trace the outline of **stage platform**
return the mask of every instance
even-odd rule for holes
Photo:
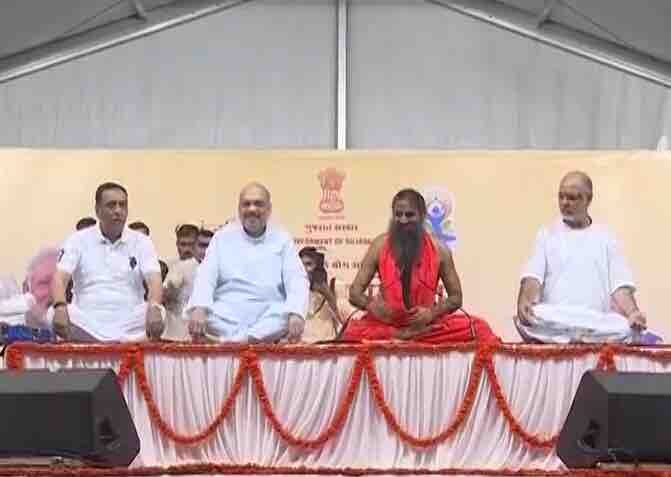
[[[243,346],[150,343],[134,345],[49,345],[15,344],[6,351],[6,367],[17,369],[115,368],[142,441],[142,450],[129,470],[64,469],[65,475],[196,475],[239,474],[262,475],[427,475],[556,476],[665,475],[664,471],[567,471],[554,452],[555,442],[584,371],[596,368],[626,371],[670,372],[671,347],[645,348],[610,346],[546,346],[510,344],[478,347],[468,344],[441,347],[392,344],[320,346]],[[33,469],[0,469],[0,475],[58,475]]]

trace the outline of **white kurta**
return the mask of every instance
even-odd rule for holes
[[[238,221],[222,227],[213,237],[205,257],[197,272],[192,295],[186,311],[198,306],[207,309],[209,314],[207,333],[221,340],[238,342],[257,341],[274,341],[287,333],[288,314],[292,313],[304,317],[308,306],[309,288],[307,276],[292,239],[286,231],[272,224],[268,224],[265,234],[258,238],[248,236]]]
[[[534,307],[534,313],[538,318],[531,327],[517,323],[518,329],[524,338],[548,342],[562,343],[571,342],[630,341],[634,338],[627,319],[611,308],[611,296],[618,288],[625,287],[635,288],[631,272],[611,232],[603,225],[593,224],[583,229],[571,229],[561,219],[550,226],[541,228],[537,236],[534,251],[523,272],[522,278],[529,277],[537,279],[541,285],[540,304]]]
[[[25,325],[26,323],[25,315],[36,303],[35,299],[31,293],[18,293],[10,297],[0,300],[0,322],[1,322],[11,325]]]
[[[165,286],[171,286],[179,290],[177,301],[169,310],[181,317],[182,310],[188,303],[192,293],[197,269],[199,265],[198,261],[194,257],[176,262],[169,270],[164,283]]]
[[[146,304],[144,300],[144,277],[152,273],[161,273],[157,256],[151,240],[141,233],[125,228],[121,237],[116,242],[112,243],[102,235],[99,225],[76,232],[66,240],[56,269],[72,274],[73,284],[73,303],[67,307],[71,322],[97,340],[106,341],[119,341],[138,340],[146,337],[145,327]],[[49,309],[46,319],[51,320],[53,316],[53,309]]]
[[[176,288],[178,291],[177,301],[173,303],[164,303],[166,308],[166,328],[162,338],[170,340],[181,341],[187,340],[189,336],[186,323],[183,314],[184,310],[188,303],[192,293],[197,269],[200,264],[194,257],[188,259],[177,261],[171,266],[164,282],[164,286],[170,286]]]

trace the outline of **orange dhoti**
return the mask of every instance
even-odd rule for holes
[[[430,330],[415,337],[412,341],[430,344],[438,344],[473,341],[488,341],[499,342],[499,338],[494,334],[487,323],[482,319],[460,313],[449,314],[436,318],[429,326]],[[388,324],[381,321],[376,317],[369,313],[361,319],[351,321],[344,332],[343,339],[350,341],[379,340],[393,340],[401,327]]]
[[[381,282],[381,288],[385,303],[390,312],[392,324],[368,312],[362,319],[350,321],[343,335],[344,340],[352,341],[375,340],[390,340],[395,339],[399,330],[408,325],[412,314],[405,306],[403,299],[403,292],[400,275],[388,239],[381,249],[378,264],[378,271]],[[460,313],[452,313],[437,317],[429,325],[426,331],[414,337],[412,341],[430,344],[436,344],[475,341],[487,341],[496,342],[501,341],[483,319]],[[431,308],[435,303],[439,275],[440,257],[437,249],[429,235],[425,232],[420,255],[413,268],[410,286],[410,300],[413,307]]]

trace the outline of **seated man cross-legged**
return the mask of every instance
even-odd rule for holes
[[[208,340],[240,343],[273,342],[285,338],[292,342],[298,341],[304,329],[309,290],[307,274],[299,257],[292,239],[283,228],[268,222],[272,209],[269,191],[262,184],[252,183],[243,188],[239,196],[239,221],[230,223],[218,230],[212,239],[204,259],[197,270],[192,294],[185,311],[189,319],[189,331],[194,340]]]
[[[412,340],[430,344],[436,344],[477,340],[497,342],[498,338],[484,320],[455,312],[460,309],[462,302],[461,286],[450,251],[437,243],[424,226],[427,211],[424,199],[419,192],[412,189],[404,189],[397,193],[392,202],[392,217],[388,232],[376,238],[367,252],[350,289],[350,302],[355,306],[368,312],[362,319],[350,321],[342,336],[344,340],[360,341],[369,340]],[[381,296],[370,298],[366,295],[366,290],[377,272],[380,279]],[[446,300],[435,302],[439,278],[443,283],[448,295]]]
[[[614,237],[605,226],[594,223],[588,213],[593,194],[592,181],[584,172],[570,172],[560,182],[558,198],[561,219],[539,231],[533,253],[524,270],[519,293],[515,324],[524,341],[540,343],[583,343],[616,342],[636,344],[654,344],[662,339],[646,330],[646,317],[638,308],[634,295],[635,287],[631,272],[618,248]]]
[[[128,210],[128,196],[124,187],[114,183],[104,183],[98,187],[95,196],[95,209],[100,224],[76,232],[67,239],[61,252],[52,284],[53,305],[47,314],[47,319],[53,322],[54,331],[63,339],[74,341],[133,341],[160,337],[164,327],[164,310],[161,304],[162,298],[161,272],[154,246],[148,237],[125,226]],[[66,302],[66,288],[71,278],[73,282],[73,301],[69,306]],[[147,287],[147,301],[144,300],[145,282]]]

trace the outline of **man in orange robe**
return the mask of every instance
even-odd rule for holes
[[[436,242],[429,232],[425,231],[426,205],[421,194],[413,189],[404,189],[397,193],[392,202],[393,215],[388,232],[377,237],[372,243],[350,288],[350,303],[368,313],[360,320],[351,320],[343,334],[343,339],[353,341],[378,340],[409,340],[430,344],[476,341],[500,341],[484,320],[461,313],[455,313],[462,306],[462,295],[461,286],[450,251]],[[365,293],[376,273],[380,279],[380,295],[372,298]],[[437,299],[436,293],[440,277],[447,293],[447,299]]]

